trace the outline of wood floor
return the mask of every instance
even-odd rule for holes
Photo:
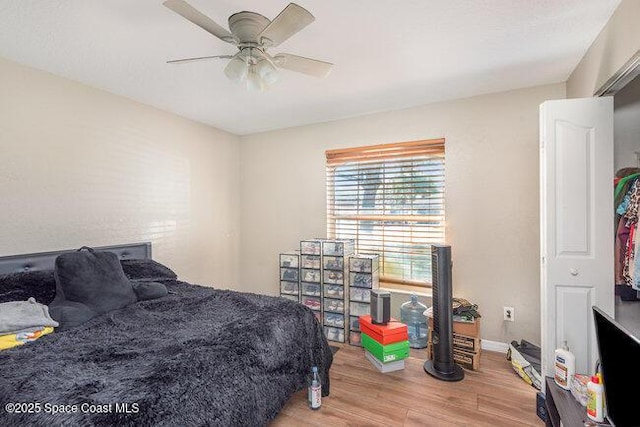
[[[536,416],[535,409],[536,390],[518,377],[502,353],[482,351],[479,371],[465,371],[465,378],[461,382],[449,383],[436,380],[424,372],[422,367],[426,357],[424,350],[411,350],[411,357],[407,359],[405,370],[384,374],[379,373],[365,358],[361,348],[345,345],[335,354],[331,374],[331,395],[323,398],[321,409],[316,411],[309,409],[306,402],[306,391],[302,391],[293,396],[270,426],[503,426],[544,426],[543,422]]]

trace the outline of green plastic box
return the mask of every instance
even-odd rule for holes
[[[409,341],[403,341],[385,345],[383,345],[378,342],[364,333],[361,334],[362,346],[370,352],[375,357],[383,363],[388,363],[404,359],[409,356]]]

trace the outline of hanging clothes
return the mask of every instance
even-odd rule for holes
[[[638,291],[640,291],[640,257],[636,256],[634,260],[634,264],[633,281],[632,287]],[[640,239],[636,239],[635,254],[638,254],[640,251]]]
[[[629,227],[627,227],[625,218],[621,216],[618,222],[618,227],[616,232],[615,249],[614,257],[615,259],[615,285],[626,285],[626,281],[623,275],[625,254],[630,231]]]
[[[623,168],[618,171],[614,180],[614,208],[616,211],[614,226],[614,233],[616,232],[620,218],[626,210],[628,203],[624,204],[623,203],[630,189],[634,182],[640,175],[640,168]]]
[[[635,249],[636,224],[632,224],[629,228],[629,237],[626,244],[624,257],[623,264],[623,276],[625,284],[631,286],[633,282],[631,267],[634,263],[635,257],[634,255]]]
[[[640,170],[636,168],[626,168],[618,171],[614,182],[615,190],[614,194],[615,224],[615,285],[622,285],[621,297],[625,298],[625,289],[632,292],[626,296],[636,300],[636,291],[640,291],[640,257],[636,256],[640,250],[639,245],[640,239],[637,238],[638,230],[638,220],[640,212]]]
[[[636,179],[625,197],[626,199],[628,195],[628,204],[624,213],[622,219],[626,221],[626,225],[629,229],[629,237],[627,240],[624,260],[623,275],[626,284],[634,286],[633,269],[635,262],[636,233],[638,221],[638,212],[640,200],[640,180]]]
[[[629,195],[629,202],[624,215],[628,222],[634,223],[638,223],[638,213],[640,198],[640,180],[636,179],[633,184],[627,195]]]
[[[635,180],[640,175],[640,171],[635,168],[631,168],[630,173],[632,169],[634,171],[625,176],[617,178],[615,182],[615,188],[614,197],[617,199],[620,195],[625,193],[628,189],[627,183],[631,180]]]

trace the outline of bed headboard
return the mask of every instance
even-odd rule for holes
[[[75,251],[76,249],[37,253],[0,257],[0,275],[20,272],[44,270],[53,270],[56,257],[64,253]],[[144,242],[142,243],[126,244],[113,246],[93,247],[96,250],[113,252],[121,259],[152,259],[151,242]]]

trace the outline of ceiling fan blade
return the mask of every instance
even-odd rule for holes
[[[260,34],[258,38],[262,43],[266,43],[270,46],[277,46],[313,22],[315,19],[313,15],[305,9],[294,3],[290,3]]]
[[[203,14],[183,0],[165,0],[163,5],[184,18],[202,28],[225,42],[234,43],[236,38],[226,29],[215,22],[210,18]]]
[[[333,64],[326,62],[299,56],[290,54],[282,53],[283,54],[278,54],[273,57],[274,62],[277,67],[314,76],[323,78],[328,75],[332,68]]]
[[[175,60],[171,60],[165,61],[169,64],[177,64],[184,63],[201,60],[210,59],[229,59],[233,58],[233,55],[216,55],[214,56],[208,56],[198,57],[179,59]]]

